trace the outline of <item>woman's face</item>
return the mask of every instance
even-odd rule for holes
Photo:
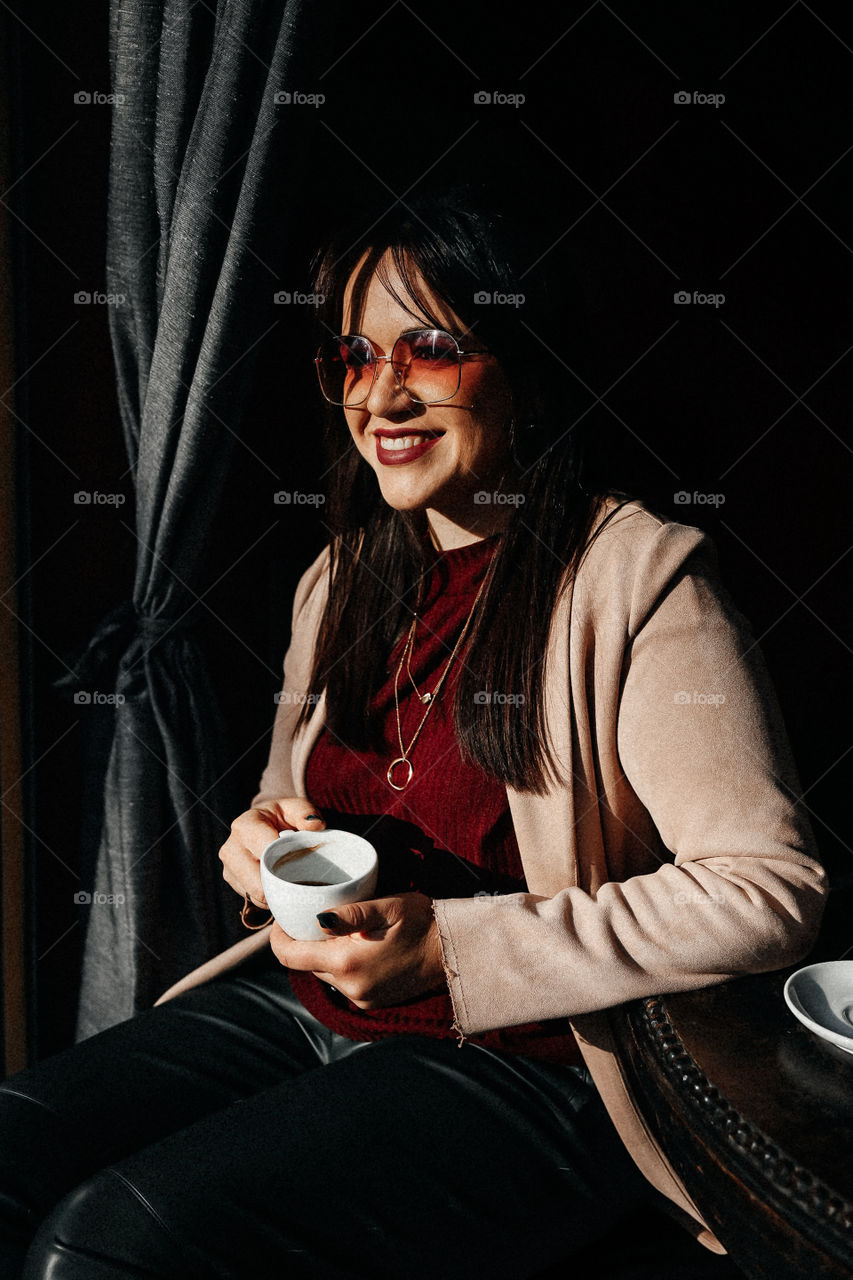
[[[494,493],[512,468],[509,450],[510,393],[506,379],[495,358],[478,356],[462,362],[460,388],[451,400],[429,405],[413,402],[397,384],[389,361],[380,361],[369,397],[361,406],[343,409],[355,446],[376,474],[383,499],[397,510],[424,511],[438,545],[446,549],[495,532],[504,525],[512,508],[494,501]],[[363,317],[355,329],[350,325],[351,280],[345,293],[342,333],[358,332],[370,340],[378,356],[389,355],[400,333],[433,325],[425,316],[416,318],[405,310],[374,275],[366,293]],[[475,331],[467,336],[458,318],[420,282],[420,286],[444,328],[459,339],[463,351],[482,349]],[[403,297],[407,294],[389,256],[387,262],[391,282]],[[486,493],[490,501],[475,500],[475,495]]]

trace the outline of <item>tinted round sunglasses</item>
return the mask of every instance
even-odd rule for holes
[[[390,361],[397,385],[416,403],[433,404],[452,399],[461,385],[461,362],[471,357],[492,356],[488,351],[462,350],[457,339],[446,331],[433,328],[422,328],[404,332],[396,339],[390,355],[378,356],[368,338],[357,334],[338,335],[323,342],[318,350],[315,363],[322,393],[330,403],[355,408],[367,401],[376,378],[379,361]]]

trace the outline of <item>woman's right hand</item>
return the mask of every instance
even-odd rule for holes
[[[231,824],[231,835],[219,851],[225,881],[241,896],[246,895],[257,906],[266,908],[267,904],[261,883],[259,865],[261,853],[284,830],[322,830],[326,824],[311,801],[305,797],[291,797],[270,801],[258,808],[252,808],[238,816]]]

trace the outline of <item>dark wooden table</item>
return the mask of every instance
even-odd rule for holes
[[[623,1007],[616,1016],[618,1032],[630,1064],[631,1086],[643,1112],[707,1222],[746,1277],[767,1280],[850,1280],[853,1275],[853,1057],[815,1037],[792,1016],[783,999],[784,980],[798,965],[784,971],[745,978],[695,992],[645,999]]]

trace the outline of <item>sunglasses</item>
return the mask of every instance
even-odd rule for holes
[[[486,351],[462,351],[456,338],[446,331],[431,327],[404,332],[396,339],[390,355],[378,356],[368,338],[357,334],[335,336],[322,342],[314,361],[323,395],[331,404],[357,408],[367,400],[376,378],[379,361],[390,361],[397,385],[416,403],[433,404],[452,399],[460,388],[462,361],[474,356],[490,356]]]

